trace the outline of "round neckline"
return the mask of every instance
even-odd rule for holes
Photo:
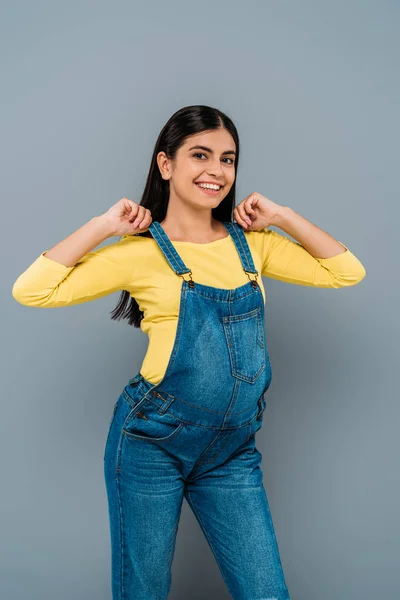
[[[229,234],[226,236],[210,242],[202,243],[193,242],[185,241],[178,241],[171,240],[169,241],[173,244],[181,245],[194,246],[207,246],[207,247],[220,244],[221,243],[230,238],[232,236]]]

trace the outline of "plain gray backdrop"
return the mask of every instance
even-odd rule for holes
[[[72,2],[4,2],[1,11],[2,135],[2,293],[1,546],[0,598],[11,600],[111,600],[109,526],[103,472],[103,453],[112,407],[129,378],[139,371],[148,340],[140,330],[109,318],[120,292],[92,302],[61,309],[40,309],[19,305],[10,294],[15,279],[43,252],[125,196],[139,202],[158,132],[175,111],[188,104],[207,104],[225,111],[237,125],[242,145],[237,183],[238,203],[254,190],[291,208],[344,243],[362,262],[368,274],[358,286],[336,289],[301,287],[266,278],[266,327],[273,374],[263,426],[256,439],[263,456],[263,473],[291,600],[372,600],[398,597],[399,549],[399,315],[398,187],[399,156],[399,4],[393,1],[182,2]],[[173,567],[171,600],[229,599],[214,557],[188,505],[184,501]]]

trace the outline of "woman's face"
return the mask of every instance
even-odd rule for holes
[[[179,149],[174,161],[167,160],[164,152],[159,153],[157,158],[162,177],[170,181],[170,200],[174,198],[191,203],[193,205],[210,209],[218,206],[228,193],[234,183],[236,171],[235,158],[236,145],[230,133],[225,129],[219,129],[200,133],[189,137]],[[222,186],[216,191],[205,190],[198,186],[199,182],[215,183]]]

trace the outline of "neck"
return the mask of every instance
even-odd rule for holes
[[[221,222],[213,218],[210,209],[205,210],[193,209],[188,206],[176,208],[176,204],[170,201],[168,207],[166,216],[161,225],[171,241],[184,241],[198,243],[207,243],[227,236],[227,230]]]

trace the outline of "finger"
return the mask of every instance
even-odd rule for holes
[[[251,225],[251,221],[249,217],[247,216],[245,203],[243,202],[237,207],[240,215],[245,224],[249,226]]]
[[[256,215],[256,211],[252,208],[252,203],[255,201],[253,197],[250,197],[249,199],[245,201],[246,209],[247,213],[253,214]]]
[[[240,212],[239,211],[237,206],[234,210],[234,214],[235,218],[239,225],[240,225],[243,227],[247,228],[247,224],[243,219]]]
[[[128,203],[127,212],[129,216],[128,219],[129,222],[132,222],[137,215],[139,210],[139,205],[138,205],[132,201],[129,201]]]
[[[142,221],[140,222],[139,227],[140,228],[145,228],[149,226],[151,221],[151,213],[149,209],[145,209],[145,215]]]
[[[134,219],[133,226],[134,228],[138,228],[139,223],[142,221],[146,209],[143,206],[139,205],[139,209],[135,221]]]

